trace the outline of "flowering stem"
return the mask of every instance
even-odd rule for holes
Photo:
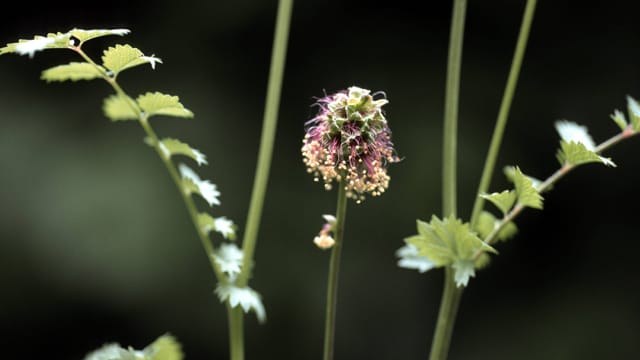
[[[457,124],[463,37],[467,2],[463,0],[455,0],[453,6],[448,59],[444,120],[443,149],[443,216],[456,216],[456,174]],[[453,272],[451,268],[446,268],[444,288],[430,355],[430,360],[444,360],[447,356],[454,323],[462,290],[456,286],[453,277]]]
[[[528,0],[526,5],[518,39],[502,101],[489,148],[473,208],[470,221],[471,227],[475,228],[484,204],[484,199],[481,195],[487,192],[495,168],[495,164],[502,140],[517,83],[529,36],[531,25],[534,15],[537,0]]]
[[[338,278],[340,265],[340,259],[343,242],[344,224],[346,215],[347,203],[346,188],[343,184],[339,184],[339,188],[337,201],[336,218],[335,224],[333,228],[335,239],[335,243],[333,247],[330,262],[328,281],[326,306],[325,329],[323,360],[329,360],[333,359],[334,349],[336,310],[338,282]]]
[[[243,314],[239,306],[232,308],[230,304],[227,303],[228,322],[229,334],[229,342],[230,359],[235,360],[244,359],[244,353],[243,318]]]

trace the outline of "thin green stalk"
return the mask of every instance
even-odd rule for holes
[[[345,186],[339,185],[336,214],[336,221],[333,230],[335,243],[333,247],[330,262],[327,291],[325,329],[323,360],[332,360],[334,352],[337,292],[338,288],[338,280],[340,264],[340,259],[344,236],[344,226],[346,215],[347,203],[347,199]]]
[[[454,0],[450,38],[447,71],[444,118],[443,149],[443,216],[456,215],[456,205],[457,181],[456,176],[457,158],[457,133],[458,113],[460,78],[465,17],[466,11],[466,0]]]
[[[243,313],[239,305],[233,308],[227,303],[228,322],[229,334],[229,344],[230,358],[234,360],[239,359],[244,359],[244,344]]]
[[[429,359],[446,359],[449,348],[459,303],[462,295],[462,288],[457,287],[454,280],[454,270],[448,266],[445,270],[445,279],[443,292],[433,342]]]
[[[529,36],[531,26],[534,16],[537,0],[528,0],[526,6],[509,75],[503,96],[502,101],[489,148],[473,208],[470,223],[474,229],[484,205],[484,198],[480,196],[488,191],[503,136],[516,87],[518,80]]]
[[[457,131],[460,78],[466,8],[467,4],[466,0],[455,0],[453,6],[448,58],[444,121],[443,148],[443,216],[456,216],[456,185],[457,181],[456,177],[457,157],[456,153],[457,145]],[[444,360],[447,356],[455,318],[463,288],[456,288],[451,268],[447,268],[445,272],[445,279],[444,288],[430,355],[430,360]]]
[[[276,129],[286,54],[293,0],[280,0],[277,15],[267,93],[260,146],[252,193],[243,240],[244,267],[237,281],[238,287],[246,286],[251,272],[251,266],[257,238],[269,174]]]
[[[278,9],[272,50],[272,54],[263,121],[263,126],[252,192],[242,244],[243,246],[244,265],[236,281],[237,287],[245,287],[251,274],[254,254],[271,164],[273,150],[276,132],[279,106],[283,79],[293,0],[280,0]],[[228,306],[230,346],[230,359],[235,360],[244,360],[244,338],[243,315],[242,309],[238,306],[234,308]]]

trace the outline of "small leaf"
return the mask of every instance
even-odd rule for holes
[[[623,131],[627,128],[628,124],[627,120],[624,114],[620,110],[616,109],[613,114],[610,115],[611,118],[620,128]]]
[[[585,148],[591,151],[595,151],[595,142],[589,134],[587,128],[570,121],[562,120],[555,123],[556,130],[557,130],[562,140],[566,142],[574,142],[583,144]]]
[[[616,165],[608,158],[603,157],[588,149],[581,143],[561,141],[560,148],[557,154],[557,158],[561,164],[569,164],[577,166],[578,165],[595,162],[605,164],[605,165],[615,167]]]
[[[457,287],[461,287],[465,286],[466,287],[470,278],[475,276],[475,262],[468,260],[460,260],[453,263],[452,267],[454,270],[454,279],[456,283]]]
[[[502,213],[506,215],[513,206],[515,202],[517,197],[515,192],[511,190],[506,190],[500,193],[485,194],[480,196],[490,201],[497,207],[502,211]]]
[[[230,306],[234,308],[240,305],[246,314],[251,310],[255,312],[259,322],[263,324],[266,320],[266,313],[259,294],[249,287],[238,287],[229,283],[219,283],[215,290],[215,292],[218,296],[221,302],[228,301]]]
[[[636,100],[630,96],[627,96],[628,113],[632,124],[633,130],[637,131],[640,130],[640,106]]]
[[[103,110],[106,116],[113,121],[135,120],[139,120],[139,114],[134,111],[133,106],[135,106],[135,102],[130,98],[117,95],[112,95],[105,99],[103,106]]]
[[[89,40],[104,36],[115,35],[122,36],[126,35],[130,33],[130,29],[95,29],[87,30],[75,28],[69,31],[70,35],[76,38],[81,42],[85,42]]]
[[[508,180],[512,182],[516,182],[514,180],[516,171],[516,167],[514,166],[504,166],[503,171]],[[526,177],[531,181],[533,186],[534,186],[537,190],[542,183],[542,181],[541,180],[531,176],[525,174]],[[547,191],[551,189],[550,185],[547,189]]]
[[[179,101],[179,97],[163,94],[159,92],[150,93],[150,92],[138,97],[137,101],[140,107],[149,117],[155,115],[163,115],[187,118],[193,117],[193,113],[182,105]]]
[[[139,360],[134,349],[125,349],[118,344],[112,343],[114,344],[107,344],[96,350],[90,353],[85,356],[84,360]]]
[[[145,359],[154,360],[180,360],[184,359],[184,355],[181,346],[173,336],[169,335],[163,335],[156,340],[151,344],[144,349]]]
[[[105,71],[103,68],[97,68],[90,63],[73,62],[68,64],[56,66],[46,70],[41,74],[41,79],[48,81],[46,82],[59,81],[61,82],[69,80],[73,81],[84,80],[91,80],[96,78],[100,78],[104,75]]]
[[[475,229],[481,237],[482,239],[486,239],[500,224],[500,221],[492,214],[486,211],[482,211],[478,219],[478,222]],[[516,225],[512,221],[502,226],[502,229],[498,232],[497,237],[498,240],[503,241],[509,240],[511,238],[516,235],[518,230]]]
[[[241,249],[234,244],[224,243],[212,254],[215,262],[220,266],[220,270],[225,273],[231,278],[235,278],[240,273],[242,268],[244,255]]]
[[[435,267],[435,263],[434,263],[425,256],[420,255],[417,248],[412,245],[407,243],[396,251],[396,255],[399,259],[397,265],[402,268],[410,269],[414,269],[422,273],[423,273]]]
[[[117,45],[114,47],[109,47],[102,56],[103,66],[113,73],[114,78],[121,71],[143,64],[150,62],[144,59],[144,55],[138,48],[134,48],[127,44],[128,45]]]
[[[525,206],[537,209],[543,209],[543,199],[536,188],[533,185],[532,181],[526,176],[522,173],[518,167],[516,166],[514,176],[514,183],[516,190],[517,200],[519,205]]]
[[[207,164],[206,156],[196,149],[192,148],[187,144],[176,139],[170,138],[166,138],[160,141],[160,148],[164,151],[165,156],[170,157],[173,155],[184,155],[189,157],[196,161],[198,165]]]
[[[201,180],[199,176],[190,168],[183,164],[179,164],[179,171],[183,180],[183,187],[185,192],[189,194],[192,193],[196,193],[202,196],[210,206],[216,205],[220,205],[219,197],[220,193],[217,189],[216,185],[206,180]]]
[[[482,253],[476,260],[474,265],[476,269],[483,269],[487,267],[490,263],[491,259],[489,255],[486,253]]]
[[[33,57],[36,52],[46,49],[63,48],[68,48],[69,45],[70,33],[50,33],[45,36],[36,35],[32,40],[21,39],[14,43],[10,43],[0,49],[0,55],[11,53],[16,53],[20,55],[29,55],[29,57]]]

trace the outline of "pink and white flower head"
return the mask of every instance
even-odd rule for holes
[[[314,181],[323,181],[327,190],[331,190],[333,181],[341,183],[347,191],[347,196],[359,202],[364,199],[367,192],[376,197],[388,188],[390,179],[386,169],[388,164],[399,161],[391,141],[391,133],[382,109],[388,102],[385,98],[375,99],[368,90],[353,86],[347,89],[317,100],[320,110],[316,117],[306,122],[306,133],[303,140],[302,155],[308,172],[314,174]]]

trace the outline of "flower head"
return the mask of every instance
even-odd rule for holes
[[[391,133],[381,107],[389,102],[385,99],[374,99],[369,90],[353,86],[345,90],[319,99],[317,104],[320,108],[318,115],[306,123],[306,133],[303,141],[302,154],[308,172],[313,174],[315,182],[322,178],[327,190],[331,189],[333,181],[342,182],[347,191],[347,196],[361,202],[367,192],[376,197],[388,189],[389,179],[386,168],[388,164],[399,161],[391,141]]]

